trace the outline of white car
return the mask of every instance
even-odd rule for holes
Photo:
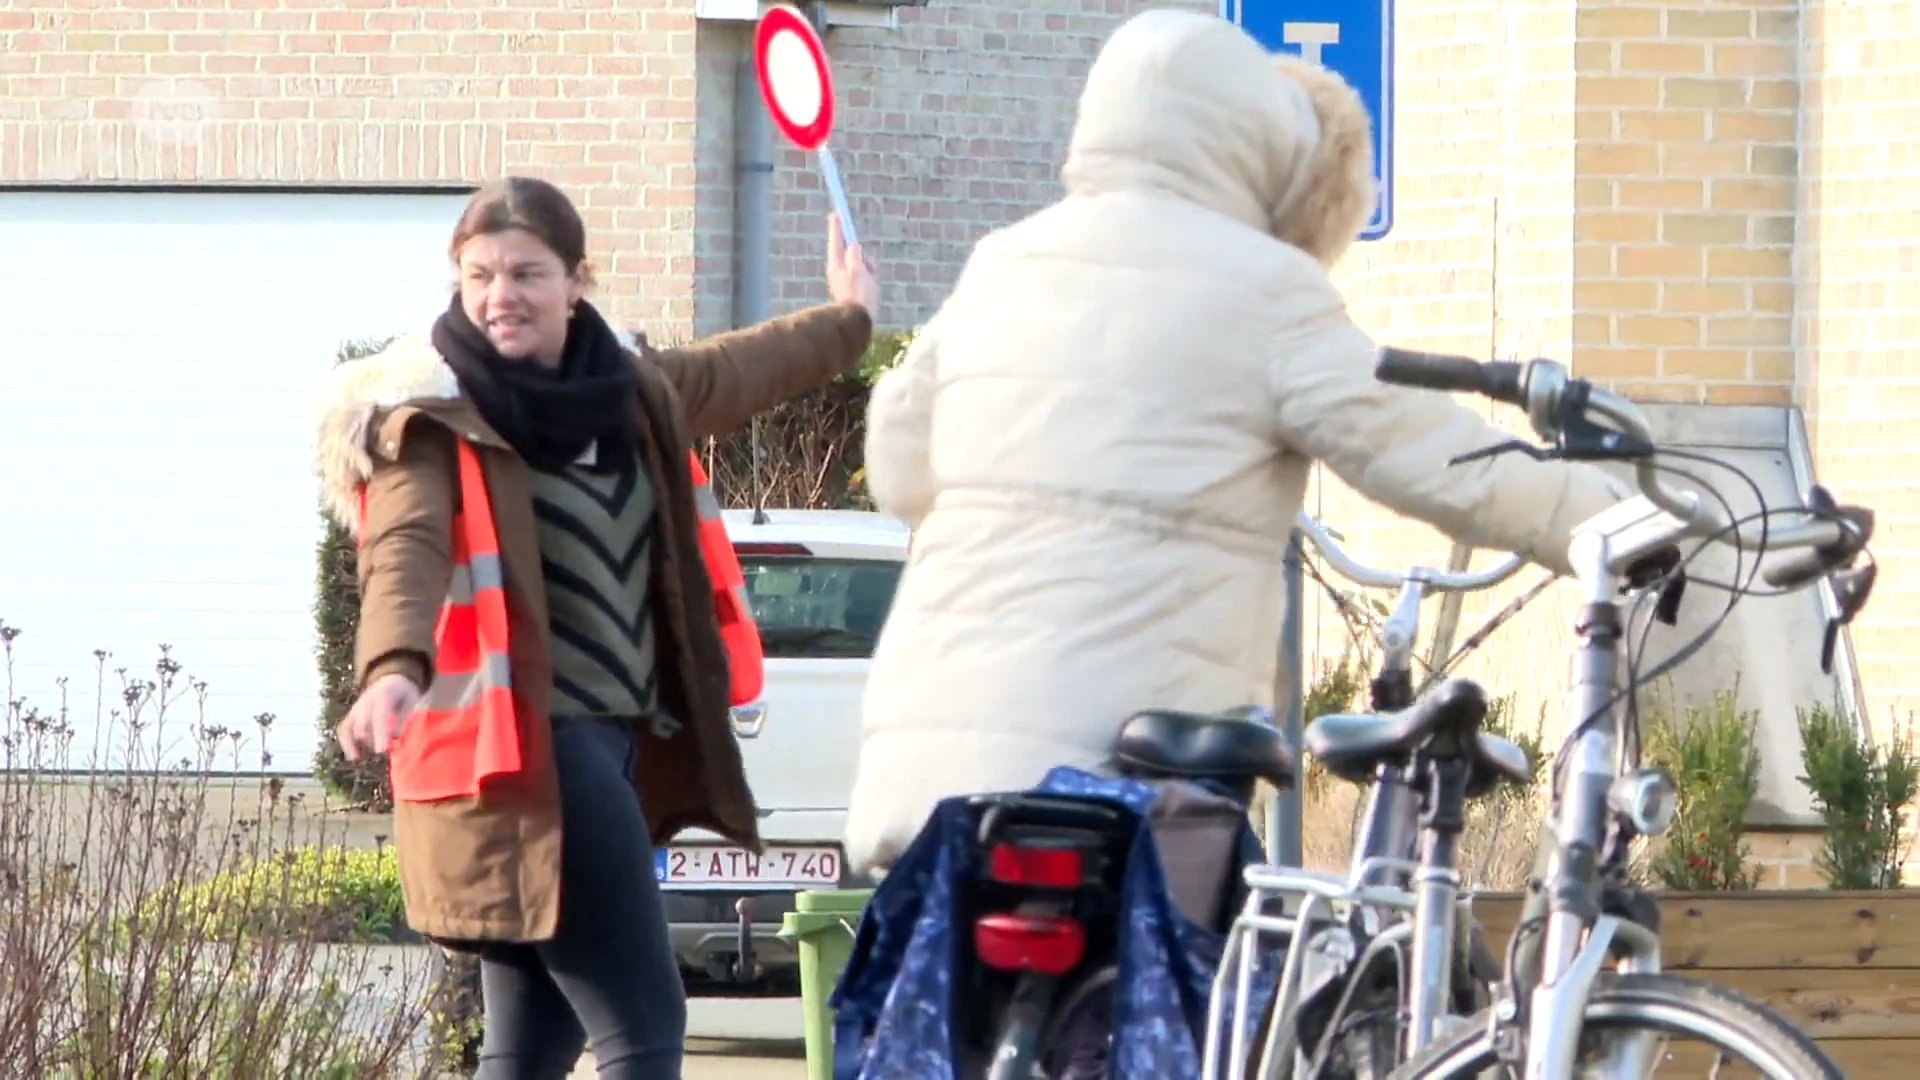
[[[766,654],[762,700],[733,710],[733,725],[761,816],[760,831],[769,849],[757,859],[709,834],[686,832],[655,858],[676,951],[690,994],[728,997],[799,994],[795,949],[775,936],[797,890],[868,886],[847,871],[840,845],[859,749],[861,701],[873,649],[906,561],[909,534],[904,524],[879,514],[855,511],[767,510],[757,524],[752,510],[727,510],[723,519],[742,565],[748,596]]]

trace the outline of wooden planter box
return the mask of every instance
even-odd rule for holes
[[[1764,891],[1741,893],[1669,893],[1661,895],[1663,963],[1668,970],[1716,982],[1761,1000],[1815,1039],[1854,1080],[1907,1077],[1920,1070],[1920,889],[1892,892]],[[1488,894],[1475,898],[1475,912],[1487,931],[1489,944],[1500,957],[1520,910],[1519,896]]]

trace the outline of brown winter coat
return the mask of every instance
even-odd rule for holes
[[[433,631],[451,573],[450,527],[458,492],[454,439],[463,438],[476,445],[493,501],[509,610],[512,679],[521,713],[527,770],[523,782],[476,797],[397,806],[395,832],[408,920],[416,930],[444,941],[541,941],[553,936],[559,912],[560,810],[548,715],[550,681],[547,609],[527,465],[485,424],[429,341],[418,336],[397,341],[378,355],[341,365],[327,383],[321,404],[319,458],[329,510],[355,529],[355,488],[366,483],[367,507],[360,558],[362,601],[356,663],[361,687],[383,674],[401,671],[424,685],[434,653]],[[651,593],[663,707],[684,722],[671,737],[647,734],[633,781],[656,843],[663,844],[685,829],[702,828],[759,851],[756,809],[729,722],[728,674],[698,542],[687,451],[694,440],[727,432],[763,409],[823,385],[856,364],[871,338],[870,316],[857,305],[823,305],[687,347],[638,351],[639,390],[633,411],[634,429],[660,500],[659,543],[654,547]]]

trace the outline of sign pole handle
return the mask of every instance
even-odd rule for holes
[[[1298,761],[1301,753],[1304,701],[1307,685],[1303,636],[1304,612],[1304,579],[1301,534],[1296,528],[1290,535],[1282,562],[1286,596],[1280,646],[1283,689],[1275,705],[1283,711],[1281,728],[1288,746]],[[1298,779],[1269,803],[1266,824],[1268,862],[1281,867],[1303,867],[1303,807],[1302,790],[1307,770],[1302,762]]]
[[[851,247],[859,243],[858,237],[850,211],[840,173],[830,148],[822,144],[816,152],[816,163],[827,188],[834,210],[840,221],[843,238],[847,246]]]

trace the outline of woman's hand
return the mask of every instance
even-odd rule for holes
[[[423,696],[420,688],[406,675],[394,673],[382,676],[366,687],[336,730],[336,735],[347,761],[360,761],[362,747],[370,746],[375,754],[386,754],[401,727]]]
[[[858,303],[877,321],[879,290],[876,271],[872,262],[866,258],[860,244],[846,245],[838,215],[831,212],[828,216],[828,254],[826,272],[829,292],[833,301],[841,303]]]

